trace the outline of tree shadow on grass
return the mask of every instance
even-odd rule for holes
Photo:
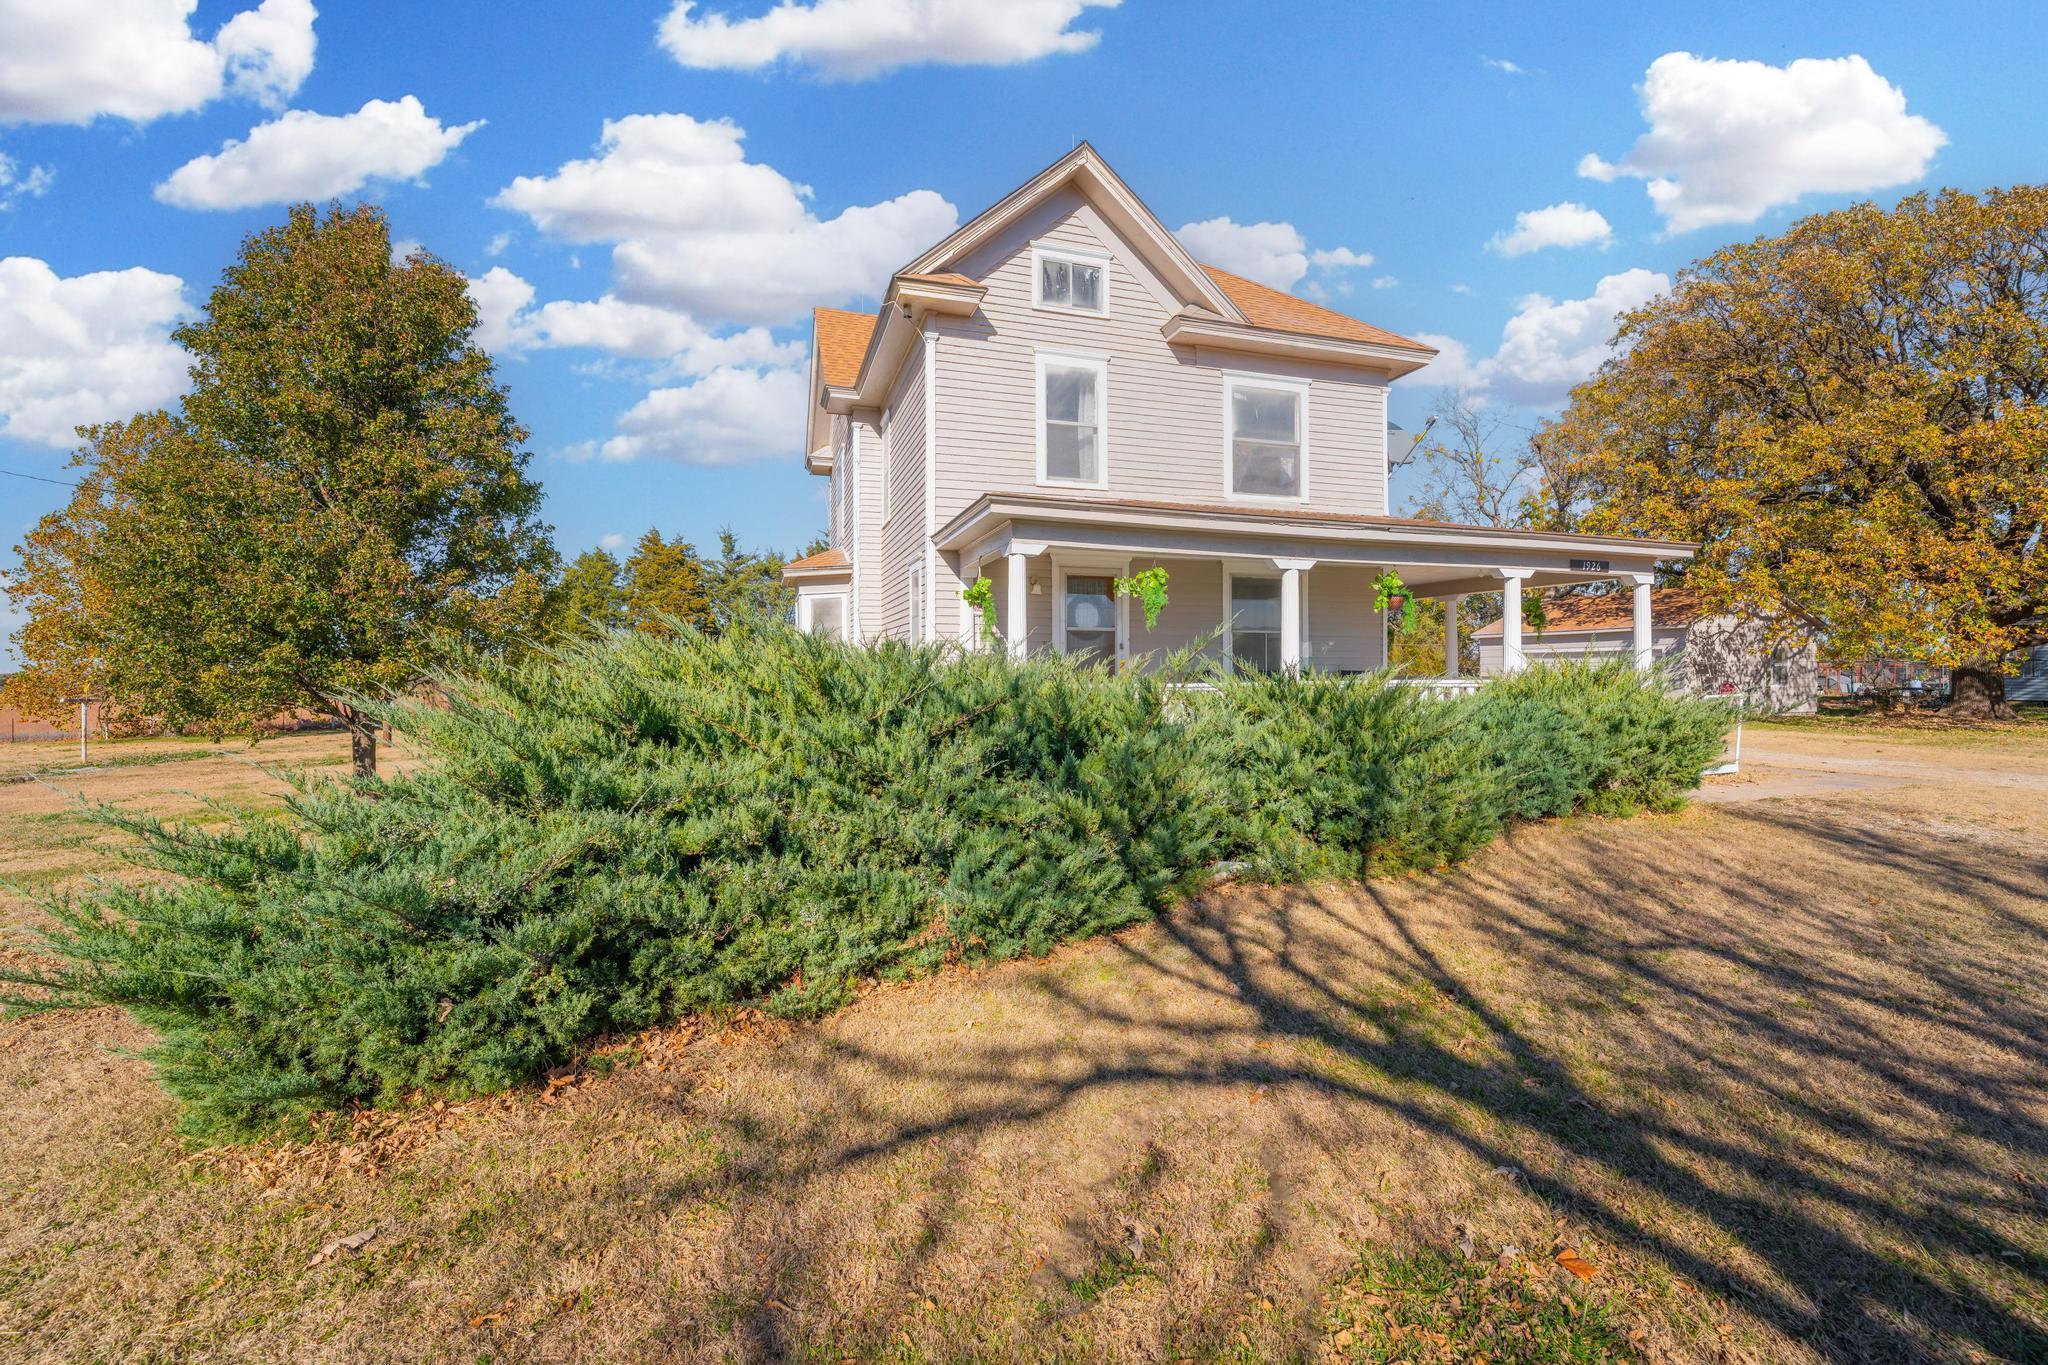
[[[2018,843],[1948,844],[1932,826],[1774,802],[1710,816],[1718,863],[1700,866],[1698,829],[1604,823],[1526,832],[1446,878],[1219,892],[1160,924],[1023,971],[1044,1017],[945,1046],[827,1022],[831,1046],[777,1053],[805,1107],[795,1119],[765,1098],[734,1096],[725,1114],[764,1124],[732,1167],[659,1187],[670,1207],[714,1196],[750,1207],[732,1243],[745,1354],[777,1359],[803,1348],[822,1321],[768,1306],[812,1297],[846,1249],[785,1211],[846,1174],[929,1153],[916,1170],[918,1234],[888,1262],[866,1308],[834,1318],[834,1336],[968,1341],[974,1324],[921,1319],[914,1308],[976,1212],[965,1168],[1006,1137],[1067,1133],[1103,1101],[1183,1112],[1223,1133],[1257,1112],[1263,1136],[1243,1139],[1245,1161],[1265,1164],[1245,1216],[1262,1229],[1132,1351],[1140,1354],[1223,1350],[1245,1327],[1236,1305],[1271,1283],[1290,1226],[1331,1188],[1365,1191],[1399,1144],[1447,1149],[1473,1173],[1511,1168],[1551,1210],[1736,1306],[1769,1331],[1836,1359],[2048,1358],[2048,1334],[2017,1307],[2048,1280],[2043,1156],[2048,1156],[2048,962],[2042,857]],[[1052,1198],[1078,1243],[1114,1263],[1126,1214],[1142,1251],[1147,1178],[1139,1164]],[[1298,1350],[1315,1332],[1310,1292],[1266,1345]],[[1071,1260],[1051,1277],[1079,1284]]]

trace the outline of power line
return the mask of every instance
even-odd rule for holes
[[[76,488],[80,486],[74,482],[56,479],[0,468],[0,475],[4,475],[17,478],[42,482],[65,487]]]

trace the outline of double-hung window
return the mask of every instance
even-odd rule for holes
[[[1041,247],[1033,252],[1035,277],[1034,300],[1038,306],[1104,315],[1107,311],[1105,260]]]
[[[1276,380],[1232,377],[1226,381],[1227,460],[1227,491],[1230,496],[1299,499],[1307,497],[1306,458],[1306,427],[1307,385]]]
[[[1269,674],[1279,672],[1281,664],[1281,581],[1276,578],[1231,575],[1229,580],[1230,596],[1230,651],[1236,666],[1245,670]]]
[[[847,594],[842,593],[822,593],[801,596],[800,626],[808,633],[834,639],[846,639]]]
[[[1106,486],[1106,421],[1108,366],[1103,358],[1041,353],[1038,360],[1039,408],[1039,448],[1038,475],[1041,482],[1077,484],[1095,487]]]

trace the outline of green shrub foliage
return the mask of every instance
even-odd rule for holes
[[[236,1136],[349,1105],[399,1102],[420,1091],[487,1092],[539,1075],[598,1037],[717,1007],[756,1002],[788,1015],[832,1009],[863,979],[923,973],[948,960],[1004,959],[1143,920],[1210,878],[1222,861],[1274,879],[1442,867],[1487,842],[1509,819],[1675,805],[1718,751],[1728,714],[1717,704],[1671,697],[1621,667],[1536,669],[1455,701],[1431,701],[1385,679],[1213,677],[1206,689],[1174,689],[1195,667],[1186,656],[1153,673],[1116,675],[1066,661],[886,644],[861,650],[776,629],[735,629],[712,638],[683,627],[675,636],[616,633],[445,677],[440,703],[398,703],[387,714],[427,761],[391,779],[299,779],[282,814],[172,827],[106,808],[96,818],[135,835],[136,860],[174,876],[58,902],[48,944],[65,964],[52,974],[12,973],[16,1009],[120,1003],[160,1033],[152,1058],[196,1134]]]

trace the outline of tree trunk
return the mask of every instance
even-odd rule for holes
[[[370,719],[350,710],[342,716],[351,736],[351,756],[354,776],[359,777],[373,777],[376,773],[377,739],[375,725]]]
[[[1949,700],[1942,713],[1951,718],[1969,720],[2010,720],[2018,718],[2014,708],[2006,701],[2004,676],[1995,660],[1981,660],[1952,668]]]

